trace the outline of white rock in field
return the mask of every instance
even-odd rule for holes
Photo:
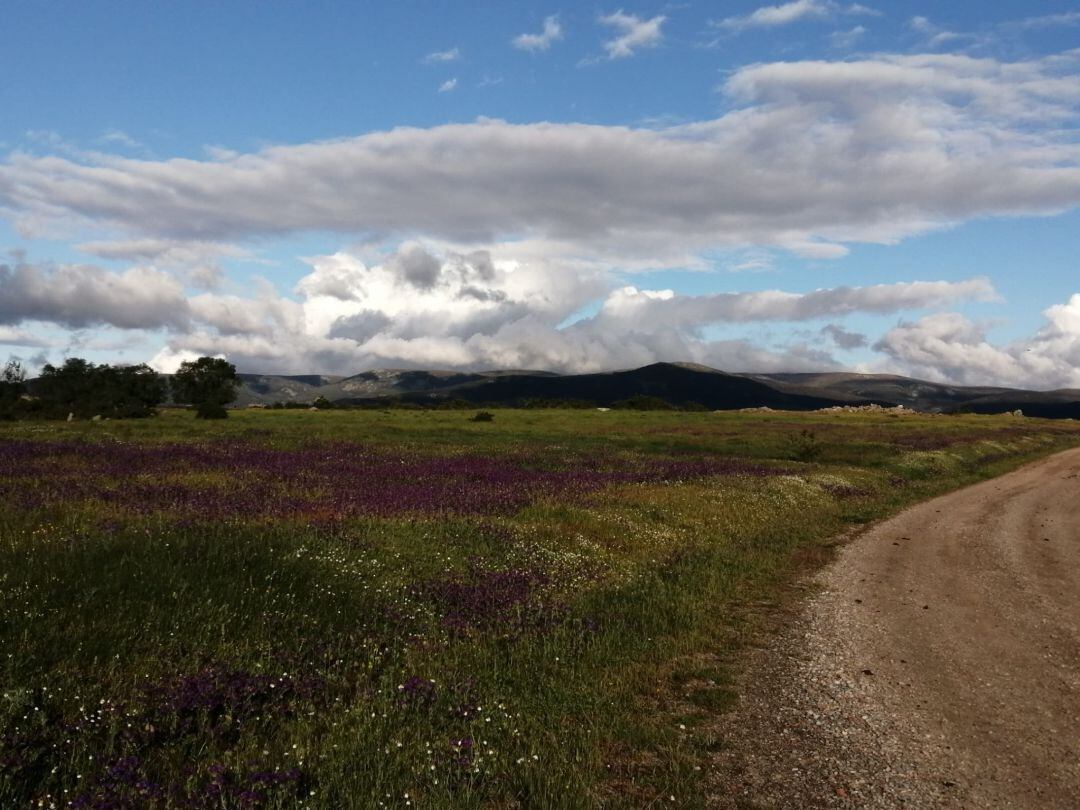
[[[73,412],[69,412],[68,416],[66,421],[71,422],[75,421],[75,416]]]

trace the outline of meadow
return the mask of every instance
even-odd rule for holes
[[[240,411],[224,422],[200,422],[182,410],[139,421],[0,424],[0,807],[109,808],[536,808],[702,806],[701,777],[717,718],[738,694],[740,648],[763,631],[764,618],[798,575],[826,561],[840,534],[926,498],[1080,442],[1080,424],[1008,417],[843,414],[627,412],[498,410],[491,422],[475,422],[463,411]]]

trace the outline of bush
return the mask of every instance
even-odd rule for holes
[[[811,462],[818,458],[824,449],[813,430],[803,429],[797,434],[793,435],[788,439],[789,449],[789,456],[795,460],[806,462]]]
[[[487,411],[479,411],[469,420],[473,422],[490,422],[494,420],[494,415]]]
[[[228,413],[224,406],[216,402],[201,402],[196,407],[196,418],[205,419],[222,419],[227,418]]]

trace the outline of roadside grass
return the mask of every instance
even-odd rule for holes
[[[1080,440],[1078,424],[1002,417],[849,414],[496,411],[493,422],[471,422],[472,411],[343,412],[239,412],[224,423],[202,424],[181,411],[144,421],[10,425],[0,433],[0,807],[193,807],[703,807],[699,769],[711,744],[707,721],[735,701],[739,653],[796,575],[827,561],[838,534],[945,491],[988,477]]]

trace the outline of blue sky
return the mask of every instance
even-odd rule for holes
[[[1080,12],[1073,3],[851,3],[828,0],[560,6],[548,3],[72,3],[12,1],[0,32],[0,351],[36,366],[74,354],[105,362],[150,362],[165,370],[198,354],[221,354],[247,371],[355,373],[373,367],[526,367],[584,371],[688,359],[733,371],[856,369],[970,383],[1080,388],[1080,129]]]

